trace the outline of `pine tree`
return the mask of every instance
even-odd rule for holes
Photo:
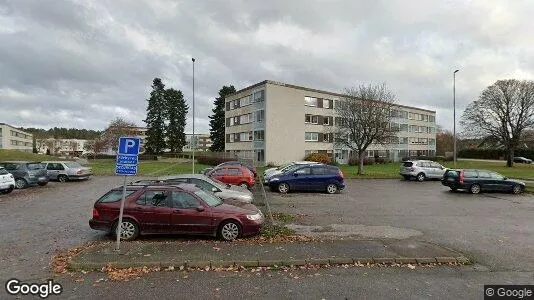
[[[148,99],[147,116],[144,121],[147,125],[147,130],[146,135],[147,135],[145,147],[148,153],[157,154],[162,153],[165,147],[165,119],[166,115],[165,106],[165,87],[160,78],[155,78],[153,81],[152,90],[150,94],[150,99]]]
[[[167,146],[174,153],[181,152],[186,143],[185,127],[186,123],[186,116],[189,109],[185,102],[182,92],[173,88],[165,90],[166,116],[169,122],[166,130]]]
[[[214,102],[215,108],[212,109],[213,115],[209,116],[210,120],[210,136],[212,143],[210,150],[214,152],[221,152],[225,151],[225,97],[236,92],[235,86],[231,85],[229,86],[224,86],[220,89],[218,98],[216,98]]]

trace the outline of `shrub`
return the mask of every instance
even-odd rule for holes
[[[274,163],[272,162],[268,162],[270,163],[267,163],[266,167],[270,168],[278,166]]]
[[[366,157],[365,159],[364,157],[363,164],[364,165],[373,165],[375,163],[375,159],[372,157]]]
[[[320,163],[328,164],[331,162],[331,158],[325,153],[312,153],[305,157],[306,162],[307,161],[312,161]]]
[[[158,160],[158,156],[153,154],[142,154],[138,156],[139,160]]]
[[[348,162],[349,166],[357,166],[359,163],[359,161],[357,157],[350,157]]]
[[[380,164],[390,163],[392,161],[387,157],[375,157],[375,160],[374,158],[375,163]]]

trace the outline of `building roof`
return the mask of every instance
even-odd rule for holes
[[[226,98],[245,91],[259,87],[268,83],[271,84],[283,86],[290,88],[303,90],[312,92],[323,93],[342,97],[346,95],[339,93],[322,90],[304,87],[275,81],[265,80],[260,82],[244,88],[233,93],[227,96]],[[433,113],[437,112],[434,110],[429,110],[416,107],[403,105],[395,103],[395,106],[407,108],[420,110]]]

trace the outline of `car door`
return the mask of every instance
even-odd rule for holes
[[[327,175],[327,171],[325,167],[323,166],[314,166],[312,167],[311,168],[311,173],[309,177],[308,184],[308,188],[313,191],[323,191],[326,189],[326,185],[330,182],[328,182],[329,175]]]
[[[497,190],[497,184],[493,178],[492,179],[491,175],[489,171],[482,170],[478,170],[478,181],[480,185],[482,190],[489,191],[493,191]]]
[[[49,180],[57,180],[58,175],[59,173],[59,169],[55,166],[58,164],[54,163],[47,163],[46,166],[47,173]]]
[[[211,172],[210,177],[214,178],[222,182],[227,183],[228,183],[225,178],[226,173],[226,169],[222,168],[220,169],[216,169]]]
[[[171,205],[173,210],[171,217],[172,231],[176,233],[197,234],[205,234],[212,233],[213,231],[211,219],[211,215],[199,199],[194,195],[184,191],[172,191]],[[202,208],[200,212],[199,208]]]
[[[299,168],[294,171],[290,180],[290,185],[291,189],[298,190],[307,190],[312,187],[311,186],[310,182],[311,172],[311,168],[306,166],[306,167]]]
[[[442,178],[445,171],[445,169],[441,164],[434,162],[430,162],[430,164],[433,170],[433,178],[441,179]]]
[[[170,206],[169,195],[169,191],[153,189],[155,190],[148,189],[138,197],[131,207],[125,208],[125,214],[130,214],[139,221],[142,231],[146,233],[167,233],[171,231],[171,215],[173,210]]]
[[[228,168],[227,170],[226,168],[225,178],[226,182],[230,184],[237,185],[244,181],[247,182],[247,180],[243,180],[244,176],[243,172],[238,168]]]

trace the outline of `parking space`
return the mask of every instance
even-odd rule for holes
[[[322,193],[294,193],[283,195],[267,191],[269,202],[274,211],[306,215],[298,221],[305,225],[322,225],[341,224],[375,226],[384,226],[422,234],[408,234],[409,237],[432,242],[459,250],[473,257],[477,261],[496,269],[513,270],[534,270],[534,260],[532,256],[534,248],[534,198],[530,195],[452,193],[436,181],[423,182],[392,180],[346,180],[347,188],[339,194],[330,195]],[[94,201],[110,189],[122,183],[122,178],[117,176],[101,177],[97,176],[87,181],[61,183],[51,182],[46,186],[17,190],[10,194],[0,196],[0,225],[2,229],[2,243],[0,247],[1,267],[0,278],[12,277],[33,279],[45,278],[50,259],[55,250],[78,246],[87,242],[109,239],[104,233],[90,229],[88,225]],[[144,179],[135,176],[135,180]]]
[[[415,230],[423,233],[415,238],[432,242],[458,250],[470,255],[477,261],[496,269],[509,270],[534,270],[534,264],[534,196],[527,194],[517,195],[497,193],[486,193],[475,195],[462,192],[452,192],[438,181],[428,181],[424,182],[393,180],[350,180],[346,181],[347,188],[339,194],[329,195],[322,193],[292,193],[286,196],[271,192],[267,193],[272,210],[282,212],[306,215],[298,221],[305,225],[319,225],[326,226],[334,224],[364,225],[371,226],[387,226],[398,229]]]

